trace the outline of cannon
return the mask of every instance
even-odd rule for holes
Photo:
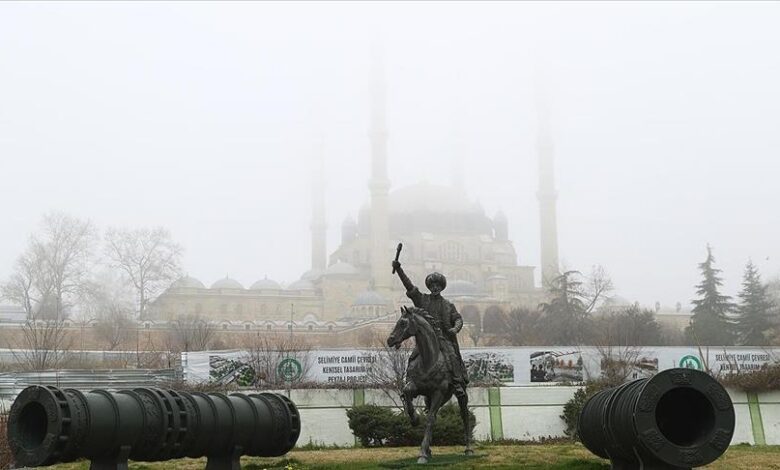
[[[239,470],[241,455],[270,457],[283,455],[293,448],[300,434],[300,416],[294,403],[285,396],[272,393],[194,393],[156,388],[138,388],[113,392],[98,389],[87,392],[50,386],[29,386],[20,393],[11,407],[8,420],[8,441],[17,466],[42,466],[84,458],[91,460],[90,470],[112,470],[127,469],[127,460],[146,461],[161,461],[186,457],[207,457],[206,470]]]
[[[698,370],[676,368],[663,371],[650,378],[640,379],[596,393],[584,405],[579,416],[578,431],[581,441],[588,450],[600,457],[611,460],[613,470],[679,470],[706,465],[720,457],[728,448],[734,432],[735,416],[732,402],[726,390],[712,377]]]

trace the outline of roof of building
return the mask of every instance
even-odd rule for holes
[[[282,289],[281,285],[277,282],[275,280],[269,279],[266,276],[265,278],[257,281],[251,285],[250,290],[278,290]]]
[[[314,281],[318,279],[323,275],[324,271],[320,269],[314,268],[307,271],[301,276],[300,280]]]
[[[325,270],[324,275],[346,275],[357,274],[358,270],[352,264],[345,262],[340,261],[330,266]]]
[[[463,280],[455,280],[447,283],[447,287],[443,293],[444,296],[459,297],[465,297],[470,296],[475,297],[484,295],[482,291],[472,282]]]
[[[373,290],[367,290],[357,295],[353,303],[353,306],[384,306],[388,305],[388,301],[380,294]]]
[[[188,276],[184,276],[172,283],[171,288],[198,288],[202,289],[206,287],[202,282],[197,279],[193,277]]]
[[[244,287],[237,281],[228,277],[226,277],[216,281],[212,284],[211,289],[244,289]]]
[[[406,212],[429,211],[441,213],[472,212],[481,210],[479,204],[470,201],[465,192],[455,187],[431,184],[427,182],[422,182],[399,188],[391,192],[389,196],[389,208],[391,212]]]
[[[290,284],[285,288],[288,290],[315,290],[314,284],[310,281],[306,279],[301,279]]]

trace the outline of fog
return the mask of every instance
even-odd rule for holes
[[[449,184],[456,166],[461,165],[468,194],[492,214],[504,210],[521,264],[539,265],[535,85],[541,82],[547,97],[555,149],[560,257],[566,268],[586,270],[601,263],[610,272],[618,295],[644,304],[690,302],[699,276],[696,265],[706,257],[705,245],[710,242],[725,280],[724,293],[736,294],[746,260],[752,257],[765,279],[779,276],[780,194],[780,3],[440,3],[329,3],[80,3],[4,3],[0,5],[0,280],[7,277],[44,211],[59,210],[94,221],[100,227],[165,225],[185,248],[184,270],[208,284],[227,274],[247,285],[263,277],[292,282],[310,267],[311,178],[318,159],[324,160],[329,252],[338,246],[341,221],[368,202],[370,101],[369,72],[372,44],[382,44],[386,71],[389,174],[393,189],[421,181]]]

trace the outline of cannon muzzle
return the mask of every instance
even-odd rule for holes
[[[578,431],[582,443],[593,453],[612,462],[612,468],[624,470],[635,469],[688,469],[708,464],[720,457],[728,448],[734,432],[735,416],[732,402],[727,392],[715,379],[700,371],[680,368],[662,371],[650,379],[639,379],[595,394],[584,405],[579,416]]]
[[[128,458],[137,461],[160,461],[185,457],[208,457],[207,470],[240,469],[239,456],[281,456],[293,448],[300,434],[300,417],[296,407],[286,396],[270,393],[246,394],[192,393],[154,388],[139,388],[114,392],[95,390],[86,393],[72,389],[61,389],[51,386],[29,386],[21,392],[11,407],[8,423],[8,439],[17,466],[42,466],[84,458],[91,459],[91,470],[126,469]]]

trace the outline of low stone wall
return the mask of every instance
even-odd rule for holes
[[[517,439],[526,440],[537,440],[548,437],[563,437],[565,426],[560,418],[564,405],[576,391],[578,387],[538,385],[534,386],[484,388],[469,388],[469,405],[476,417],[475,439],[482,440]],[[299,408],[302,421],[302,431],[298,442],[299,446],[307,444],[349,446],[355,445],[355,439],[348,426],[346,410],[355,405],[368,404],[395,407],[393,400],[387,393],[379,390],[360,390],[312,389],[308,390],[292,390],[289,395]],[[780,392],[753,394],[728,390],[736,410],[736,424],[732,444],[747,443],[754,445],[780,445]]]

